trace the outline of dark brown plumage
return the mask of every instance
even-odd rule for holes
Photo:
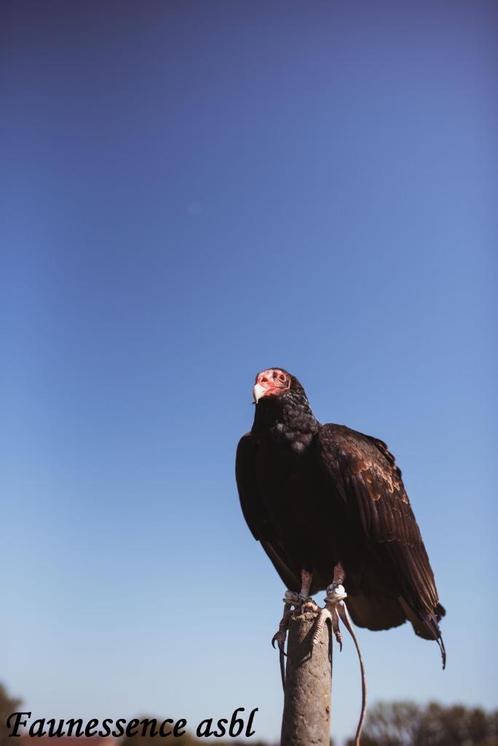
[[[434,577],[418,526],[394,458],[383,441],[340,425],[320,424],[314,416],[303,388],[296,378],[283,369],[273,368],[258,374],[255,389],[256,409],[252,431],[241,438],[237,449],[236,474],[242,510],[251,532],[260,542],[289,590],[300,591],[302,569],[313,574],[311,593],[324,589],[332,582],[334,566],[340,562],[345,570],[346,603],[355,624],[375,630],[388,629],[410,620],[417,635],[437,641],[445,658],[439,623],[444,611],[438,598]]]

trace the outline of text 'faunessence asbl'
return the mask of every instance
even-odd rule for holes
[[[129,738],[139,736],[146,737],[173,738],[185,735],[187,728],[191,728],[186,718],[175,719],[171,718],[137,718],[129,720],[125,718],[95,718],[88,720],[77,718],[33,717],[31,711],[18,711],[10,714],[6,719],[8,736],[13,738],[25,735],[32,737],[100,737]],[[254,720],[259,708],[254,708],[247,714],[244,707],[239,707],[226,717],[207,717],[195,725],[195,736],[200,737],[217,737],[248,738],[255,735]]]

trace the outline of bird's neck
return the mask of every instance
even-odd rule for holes
[[[293,397],[291,393],[283,396],[268,396],[260,400],[256,406],[255,416],[252,431],[254,435],[269,437],[276,441],[289,444],[295,452],[301,452],[308,446],[320,426],[316,419],[306,398],[300,397]]]

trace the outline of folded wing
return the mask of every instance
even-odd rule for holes
[[[425,547],[402,480],[401,473],[385,442],[338,425],[324,425],[319,432],[319,457],[332,491],[345,503],[359,543],[366,549],[366,556],[374,558],[373,566],[364,568],[367,579],[366,592],[348,600],[350,611],[357,624],[377,629],[398,624],[408,618],[412,623],[417,634],[427,639],[440,639],[439,620],[445,612],[439,601],[434,578]],[[391,593],[385,594],[386,582],[382,576],[383,568],[391,586]]]

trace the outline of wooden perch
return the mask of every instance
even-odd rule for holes
[[[313,648],[312,640],[317,613],[307,610],[304,614],[290,616],[286,664],[286,677],[281,739],[281,746],[330,746],[331,678],[331,657],[329,647],[329,629],[326,623]]]

